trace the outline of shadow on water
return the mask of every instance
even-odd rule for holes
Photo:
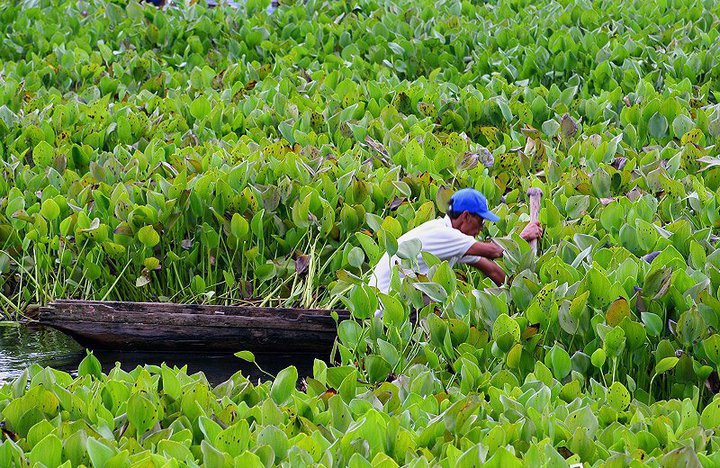
[[[51,328],[33,325],[27,326],[16,323],[0,322],[0,384],[14,379],[33,363],[44,367],[48,366],[74,374],[77,370],[78,365],[85,355],[85,349],[71,338],[61,332]],[[159,365],[163,362],[180,367],[187,365],[187,373],[203,372],[209,381],[213,384],[221,383],[239,370],[252,380],[264,380],[268,378],[251,363],[246,362],[230,354],[200,353],[194,351],[188,354],[180,352],[126,352],[115,350],[95,349],[94,354],[100,361],[106,373],[119,362],[123,369],[128,371],[145,364]],[[304,354],[265,354],[255,353],[256,361],[265,371],[274,374],[291,365],[296,366],[300,376],[311,376],[314,358],[327,360],[328,356],[320,356]]]

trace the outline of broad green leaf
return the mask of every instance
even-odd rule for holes
[[[656,138],[661,138],[667,135],[668,125],[667,119],[663,115],[657,112],[652,115],[648,122],[648,129],[650,135]]]
[[[563,349],[556,345],[555,344],[545,356],[545,365],[551,369],[555,377],[559,380],[564,379],[570,372],[572,368],[571,360],[569,354]]]
[[[651,336],[658,337],[662,332],[663,328],[662,319],[657,315],[653,313],[648,312],[644,312],[640,315],[645,326],[647,331]]]
[[[129,399],[127,403],[127,416],[128,420],[136,429],[139,435],[143,434],[154,426],[158,420],[158,410],[155,404],[140,394],[134,394]]]
[[[601,369],[605,363],[607,357],[606,353],[602,348],[598,348],[598,349],[594,351],[591,357],[591,361],[594,367]]]
[[[720,426],[720,399],[716,398],[710,403],[706,406],[701,415],[700,422],[704,428],[709,429],[714,429]]]
[[[241,359],[251,363],[255,362],[255,357],[253,353],[249,351],[245,350],[234,353],[236,354],[235,355],[235,356]]]
[[[110,447],[103,442],[99,441],[93,437],[88,437],[87,442],[87,448],[88,454],[93,466],[107,466],[107,462],[117,453],[117,450]]]
[[[671,370],[678,364],[679,358],[673,356],[667,357],[659,361],[655,367],[655,374],[662,374]]]
[[[62,461],[62,440],[54,434],[49,434],[35,445],[29,453],[29,461],[33,464],[41,464],[48,467],[52,467],[59,466]]]
[[[441,285],[447,294],[448,295],[452,294],[455,291],[457,283],[454,271],[447,262],[442,262],[438,267],[432,277],[432,281]]]
[[[81,376],[89,375],[95,377],[93,378],[100,379],[102,376],[102,368],[101,364],[91,351],[87,351],[87,355],[81,362],[78,367],[78,375]]]
[[[190,107],[190,111],[191,115],[197,119],[201,119],[207,116],[211,112],[212,108],[210,102],[206,96],[200,95],[191,103]]]
[[[157,245],[160,241],[160,237],[159,235],[152,226],[143,226],[138,232],[138,238],[147,248],[151,248]]]
[[[296,366],[291,366],[280,371],[271,386],[270,395],[276,404],[281,405],[286,403],[296,386],[298,377],[298,372]]]
[[[610,386],[608,394],[607,400],[611,407],[612,407],[619,411],[623,411],[629,406],[631,398],[630,394],[626,388],[619,382],[615,382]]]
[[[506,314],[501,314],[494,322],[492,330],[492,336],[502,351],[505,352],[509,351],[514,344],[520,341],[520,328],[517,322]]]
[[[397,252],[396,254],[399,258],[407,260],[415,260],[420,255],[422,248],[422,242],[418,239],[414,238],[398,243]]]
[[[447,293],[445,289],[439,284],[434,282],[418,282],[413,284],[413,286],[420,291],[428,296],[432,300],[439,303],[444,303],[447,299]]]
[[[628,302],[625,298],[621,297],[613,302],[608,309],[606,313],[606,321],[609,326],[613,327],[618,325],[622,322],[625,317],[630,317],[631,313],[630,308]]]

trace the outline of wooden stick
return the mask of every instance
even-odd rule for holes
[[[535,222],[539,221],[539,215],[541,198],[543,194],[542,189],[533,187],[528,190],[527,194],[529,198],[530,216],[530,221]],[[533,239],[530,243],[530,245],[534,253],[537,253],[537,239]]]

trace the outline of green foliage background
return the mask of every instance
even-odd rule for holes
[[[0,447],[0,466],[28,463],[110,466],[244,466],[250,463],[350,465],[537,465],[718,464],[720,329],[720,210],[718,5],[709,1],[526,1],[474,2],[382,1],[290,3],[268,17],[265,2],[250,1],[238,9],[193,7],[162,10],[132,2],[27,1],[0,6],[0,154],[4,176],[0,181],[0,302],[7,317],[20,317],[28,305],[65,297],[345,307],[358,319],[340,323],[333,368],[319,364],[297,391],[298,375],[287,369],[272,382],[255,386],[239,375],[213,390],[201,376],[154,366],[102,376],[93,357],[85,360],[78,378],[36,367],[0,391],[2,419],[17,441],[5,440]],[[395,279],[389,296],[363,286],[363,277],[385,249],[415,259],[414,246],[396,244],[401,233],[442,213],[453,189],[471,186],[483,191],[504,219],[487,230],[506,247],[507,286],[497,288],[471,270],[456,275],[448,265],[427,257],[428,277]],[[528,220],[525,191],[533,185],[545,191],[541,220],[546,228],[537,259],[514,233]],[[382,319],[370,317],[380,303],[386,311]]]

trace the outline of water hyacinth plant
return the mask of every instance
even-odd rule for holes
[[[521,219],[523,190],[534,180],[521,174],[539,174],[553,204],[547,206],[548,246],[579,233],[601,239],[606,233],[637,257],[664,246],[670,233],[691,227],[696,261],[703,250],[713,268],[706,273],[717,290],[717,265],[709,255],[717,222],[719,173],[714,142],[720,132],[715,83],[719,65],[710,50],[718,32],[707,18],[717,13],[702,4],[667,6],[636,4],[604,8],[602,17],[590,7],[546,2],[529,7],[513,1],[498,9],[483,5],[422,4],[288,5],[269,18],[256,1],[234,9],[202,7],[161,10],[135,2],[21,2],[3,8],[3,81],[0,91],[0,153],[4,165],[0,227],[3,310],[17,316],[29,305],[55,298],[91,298],[327,306],[375,261],[386,240],[438,214],[454,187],[475,186],[494,203],[504,202],[502,233]],[[625,227],[623,213],[639,203]],[[658,53],[660,45],[674,47],[672,54]],[[383,23],[370,13],[384,11]]]
[[[491,376],[479,370],[472,355],[466,353],[458,382],[450,382],[428,364],[415,364],[399,379],[369,384],[363,371],[351,366],[330,367],[317,360],[312,377],[299,381],[295,367],[284,369],[270,382],[254,385],[239,373],[214,389],[201,374],[189,375],[182,369],[148,365],[127,373],[118,367],[102,375],[99,362],[90,354],[81,364],[77,378],[58,371],[33,366],[0,393],[5,440],[0,445],[1,466],[171,466],[402,466],[566,466],[579,463],[597,466],[604,462],[626,466],[689,466],[699,463],[709,467],[718,463],[718,432],[720,405],[717,401],[698,413],[692,399],[666,401],[647,405],[631,398],[628,389],[618,381],[607,388],[595,382],[583,392],[577,380],[563,385],[541,361],[522,384],[507,370]]]
[[[87,356],[76,376],[36,366],[0,389],[0,466],[401,466],[562,466],[581,463],[587,466],[715,466],[719,464],[720,384],[720,209],[718,5],[711,2],[505,0],[487,3],[430,1],[285,2],[270,16],[267,0],[250,0],[236,8],[208,8],[202,3],[162,9],[132,1],[24,1],[0,7],[0,162],[0,305],[6,318],[20,318],[29,307],[58,297],[348,308],[354,318],[338,323],[338,339],[329,365],[318,360],[311,376],[290,367],[262,384],[238,375],[214,388],[200,375],[161,365],[103,374],[95,357]],[[499,288],[475,271],[451,267],[398,238],[413,227],[443,214],[454,189],[471,186],[483,192],[503,219],[485,228],[506,250],[501,262],[509,281]],[[431,268],[427,275],[394,275],[387,295],[366,286],[367,273],[386,251],[399,255],[410,269],[419,254]],[[537,255],[516,235],[529,218],[526,194],[532,186],[544,191],[540,220],[545,229]]]

